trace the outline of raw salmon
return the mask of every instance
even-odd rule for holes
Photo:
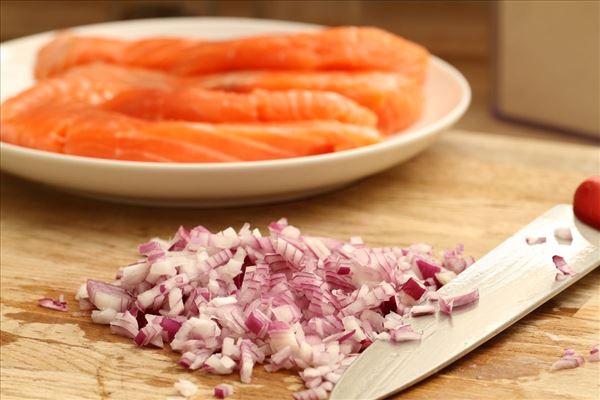
[[[257,36],[225,41],[213,41],[171,38],[152,38],[134,41],[89,37],[82,37],[62,34],[42,48],[39,53],[36,68],[36,77],[41,78],[52,76],[74,66],[98,61],[116,64],[161,70],[172,74],[184,76],[244,69],[331,70],[378,70],[400,72],[422,83],[429,55],[426,49],[415,43],[380,29],[364,27],[339,27],[304,33]]]
[[[8,118],[49,103],[70,103],[74,101],[79,101],[94,105],[100,104],[112,98],[117,94],[133,88],[164,89],[176,88],[180,85],[180,79],[160,72],[141,69],[133,69],[98,63],[74,68],[54,78],[40,81],[30,88],[7,100],[2,105],[2,118]]]
[[[17,145],[55,152],[92,157],[142,161],[204,162],[253,161],[312,155],[347,149],[379,142],[378,132],[370,128],[331,121],[317,121],[283,124],[218,124],[175,122],[154,122],[134,118],[81,103],[65,103],[56,105],[48,104],[10,118],[3,118],[0,127],[0,137],[3,141]]]
[[[414,80],[395,73],[373,72],[347,72],[331,71],[321,72],[293,71],[239,71],[192,78],[206,88],[227,90],[241,92],[251,91],[256,89],[281,90],[299,89],[336,92],[373,111],[378,116],[378,127],[381,132],[388,134],[397,132],[409,126],[419,118],[423,105],[423,94],[421,86]]]
[[[207,122],[280,122],[311,120],[335,120],[346,123],[370,126],[377,125],[377,118],[373,112],[338,94],[331,92],[300,90],[277,92],[258,90],[251,93],[232,93],[201,88],[201,83],[188,79],[181,79],[159,72],[102,64],[95,64],[75,68],[57,77],[40,81],[32,88],[5,102],[2,106],[2,114],[7,117],[49,103],[80,101],[95,105],[105,104],[104,108],[125,113],[129,115],[153,120],[172,119]]]
[[[138,89],[121,93],[103,105],[102,108],[149,120],[178,120],[221,123],[228,122],[285,122],[309,120],[334,120],[347,123],[374,127],[377,123],[377,117],[371,111],[336,93],[330,92],[301,90],[273,91],[257,90],[250,93],[238,93],[201,89],[177,89],[171,90],[149,89]]]

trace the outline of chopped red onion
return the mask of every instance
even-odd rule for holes
[[[236,366],[236,362],[234,360],[227,356],[222,355],[220,356],[213,354],[206,360],[204,364],[204,368],[211,373],[220,375],[231,374]]]
[[[220,399],[224,399],[228,397],[234,393],[233,386],[232,386],[228,384],[220,384],[214,387],[214,394],[215,398]]]
[[[471,291],[464,294],[452,297],[454,304],[455,307],[463,306],[474,302],[478,300],[479,298],[479,293],[478,289],[475,289]]]
[[[559,227],[555,228],[554,233],[555,237],[558,242],[562,242],[570,244],[572,242],[573,238],[571,231],[569,227]]]
[[[557,271],[555,279],[558,281],[566,279],[567,276],[571,276],[575,275],[575,273],[571,266],[567,264],[564,258],[555,254],[552,259],[555,266],[558,271]]]
[[[114,320],[118,312],[112,309],[106,309],[104,310],[93,310],[91,313],[91,317],[92,321],[98,324],[110,324],[112,320]]]
[[[439,301],[440,311],[446,314],[450,315],[452,312],[454,307],[460,307],[469,304],[473,303],[479,299],[479,292],[477,288],[467,293],[449,298],[440,298]]]
[[[266,316],[259,310],[255,310],[249,314],[245,322],[245,325],[248,330],[252,332],[256,335],[260,337],[264,336],[268,327],[268,320]]]
[[[79,305],[80,311],[90,311],[96,309],[96,308],[89,300],[89,296],[87,290],[87,284],[83,283],[79,288],[75,296],[75,299],[79,301]]]
[[[423,279],[431,278],[435,278],[435,275],[442,271],[441,267],[431,262],[424,259],[417,259],[416,263],[419,270]]]
[[[192,382],[188,380],[184,379],[179,379],[174,385],[174,387],[182,396],[187,397],[193,396],[197,393],[198,389],[198,386]]]
[[[562,357],[558,360],[551,366],[551,370],[555,370],[568,369],[576,368],[583,365],[585,363],[585,359],[581,356],[576,354],[574,350],[570,349],[565,349]]]
[[[589,353],[588,360],[591,362],[596,362],[600,361],[600,352],[597,344],[596,346],[592,347],[592,348]]]
[[[439,272],[435,273],[435,278],[441,285],[445,285],[447,284],[458,275],[451,271],[442,271],[444,272]]]
[[[398,328],[394,329],[390,331],[391,340],[395,342],[409,341],[416,340],[420,340],[422,335],[414,331],[410,325],[405,325]]]
[[[143,259],[120,269],[114,284],[90,280],[80,288],[76,296],[82,310],[91,310],[94,322],[110,324],[111,332],[131,338],[139,346],[169,347],[182,355],[178,362],[183,367],[192,370],[202,369],[215,374],[229,374],[238,370],[242,382],[250,384],[254,365],[265,363],[265,370],[299,369],[307,390],[295,393],[294,399],[325,399],[345,370],[361,352],[376,340],[399,342],[420,340],[421,335],[408,324],[409,318],[434,313],[436,307],[426,302],[438,300],[441,312],[473,302],[479,297],[477,291],[447,299],[439,298],[438,290],[475,261],[465,254],[461,244],[447,251],[437,260],[430,245],[418,244],[407,247],[370,248],[357,236],[346,242],[330,238],[305,235],[282,219],[269,225],[269,236],[264,236],[246,223],[238,232],[230,228],[215,234],[200,226],[189,230],[181,227],[170,241],[154,239],[138,247]],[[223,398],[231,394],[226,384],[215,387],[215,397]],[[185,389],[189,385],[180,381],[178,385]]]
[[[64,312],[68,312],[68,307],[63,294],[60,294],[58,300],[56,300],[49,298],[42,298],[38,300],[38,305],[42,307],[50,309]]]
[[[102,310],[111,309],[119,312],[123,312],[128,309],[129,306],[132,301],[132,297],[122,288],[117,286],[102,282],[89,279],[86,284],[87,292],[89,296],[89,300],[97,309]]]
[[[132,338],[135,338],[139,332],[138,323],[137,319],[128,311],[125,311],[125,313],[118,313],[110,322],[110,328],[112,333]]]
[[[563,357],[557,361],[552,364],[551,369],[552,370],[570,369],[579,367],[581,364],[581,360],[574,357]]]
[[[407,295],[403,297],[403,303],[408,304],[413,304],[421,299],[421,298],[426,291],[426,288],[414,278],[410,277],[401,287],[401,293]]]
[[[544,237],[526,237],[525,239],[527,244],[530,245],[534,245],[546,243],[546,238]]]
[[[445,299],[440,297],[438,302],[440,309],[441,312],[448,315],[452,314],[454,303],[454,299],[450,298],[452,299],[447,300]]]
[[[413,306],[410,311],[410,315],[414,317],[422,316],[425,315],[432,314],[434,313],[436,309],[433,305],[428,304],[426,305],[421,305]]]
[[[458,274],[464,270],[474,263],[473,257],[464,255],[464,247],[462,244],[458,244],[455,248],[448,250],[444,253],[443,264],[442,262],[443,267]]]

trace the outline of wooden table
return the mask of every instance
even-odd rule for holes
[[[299,379],[287,373],[268,374],[256,367],[252,385],[237,384],[237,376],[220,377],[182,371],[175,363],[177,355],[169,351],[135,347],[130,340],[110,334],[107,326],[94,325],[86,318],[37,307],[37,298],[65,293],[72,309],[77,309],[73,294],[86,277],[111,280],[117,268],[136,258],[136,245],[153,236],[169,237],[180,224],[190,227],[200,223],[214,230],[248,221],[260,228],[282,215],[307,232],[344,238],[358,233],[371,245],[405,245],[415,242],[429,242],[442,249],[463,241],[469,254],[479,257],[554,204],[570,202],[576,185],[587,176],[599,173],[598,148],[456,131],[446,134],[434,147],[407,163],[334,193],[298,202],[260,207],[217,210],[150,208],[104,203],[69,195],[4,175],[1,187],[1,398],[65,399],[74,398],[161,399],[175,394],[172,385],[179,378],[188,378],[201,386],[197,399],[209,398],[213,386],[224,381],[234,382],[236,393],[233,399],[290,399],[289,392],[300,389]],[[598,399],[600,363],[587,363],[579,369],[550,372],[549,367],[567,346],[583,354],[600,341],[599,301],[600,269],[596,271],[494,339],[431,378],[398,396],[403,399],[464,398]],[[552,340],[549,335],[559,335],[560,341]]]

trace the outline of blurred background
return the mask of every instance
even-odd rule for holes
[[[367,25],[381,27],[425,45],[432,53],[448,61],[460,69],[470,82],[473,92],[472,106],[456,128],[498,134],[539,137],[570,142],[598,142],[600,138],[600,33],[599,29],[600,3],[596,1],[365,1],[356,0],[308,1],[135,0],[125,1],[25,1],[1,0],[0,40],[4,41],[44,31],[100,22],[146,18],[194,16],[221,16],[278,19],[330,25]]]

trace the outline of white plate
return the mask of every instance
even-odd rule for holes
[[[470,102],[470,88],[463,76],[454,68],[438,58],[433,57],[429,67],[425,88],[426,101],[422,117],[409,129],[378,144],[332,154],[268,161],[228,163],[179,164],[175,163],[151,163],[107,160],[57,154],[1,143],[1,169],[14,175],[90,196],[132,203],[191,206],[225,206],[262,203],[303,197],[335,189],[398,164],[421,152],[433,143],[442,131],[454,124],[464,113]],[[278,21],[230,18],[170,18],[97,24],[74,29],[78,33],[132,38],[159,35],[198,37],[213,39],[278,32],[292,32],[315,29],[315,25]],[[1,101],[33,84],[32,73],[37,49],[51,38],[54,33],[45,33],[3,43],[0,47]]]

